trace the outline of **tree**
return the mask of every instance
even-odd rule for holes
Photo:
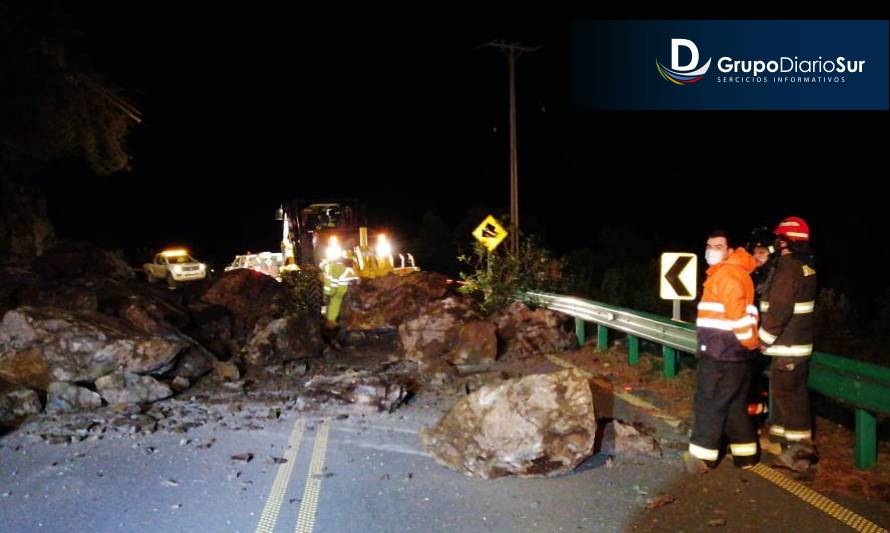
[[[40,193],[28,183],[34,175],[52,163],[68,159],[85,160],[97,175],[107,175],[129,168],[129,157],[125,149],[125,139],[133,123],[141,120],[139,112],[111,89],[101,73],[94,69],[81,49],[82,36],[73,21],[52,3],[37,1],[0,5],[0,70],[4,75],[4,83],[0,84],[0,189],[4,196],[0,218],[0,253],[31,253],[40,255],[51,239],[52,233]]]

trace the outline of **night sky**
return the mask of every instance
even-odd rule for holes
[[[706,230],[719,225],[744,235],[757,223],[772,225],[786,215],[804,216],[813,225],[814,243],[828,270],[826,280],[880,272],[890,259],[886,239],[888,209],[882,181],[886,179],[887,112],[577,112],[567,106],[570,80],[568,44],[572,20],[590,18],[752,18],[752,13],[708,13],[694,7],[641,14],[586,10],[550,13],[491,7],[428,12],[342,5],[340,11],[321,14],[242,4],[240,8],[184,7],[178,4],[117,2],[70,6],[85,33],[89,57],[144,114],[145,124],[135,128],[129,142],[133,171],[104,178],[73,179],[88,170],[72,167],[54,170],[67,178],[49,180],[49,208],[60,235],[133,251],[182,242],[206,257],[223,260],[243,251],[278,248],[279,228],[272,215],[281,201],[298,197],[350,196],[364,199],[372,224],[386,225],[409,237],[425,211],[434,209],[453,226],[475,205],[502,212],[508,199],[506,61],[497,51],[477,46],[496,38],[544,47],[518,60],[520,207],[527,229],[543,235],[558,252],[596,245],[601,228],[625,224],[678,250],[700,251]],[[765,13],[754,16],[803,17],[800,13]],[[850,12],[849,17],[881,17],[874,13]],[[678,160],[693,155],[694,165]]]

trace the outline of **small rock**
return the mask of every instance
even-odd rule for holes
[[[652,499],[648,502],[646,506],[646,510],[651,510],[665,506],[673,503],[676,501],[676,497],[668,494],[664,494]]]
[[[725,526],[727,522],[725,518],[716,518],[708,521],[708,526],[713,527],[720,527]]]
[[[240,372],[237,366],[232,363],[225,361],[213,361],[215,375],[220,379],[224,381],[230,381],[234,382],[240,380]]]
[[[246,464],[250,462],[253,458],[255,454],[248,452],[247,453],[239,454],[231,456],[230,459],[233,461],[240,462]]]
[[[171,487],[175,487],[179,485],[177,481],[170,479],[166,480],[165,480],[160,483],[164,486]]]
[[[171,383],[171,387],[176,393],[181,392],[189,388],[191,384],[189,380],[182,376],[176,376]]]

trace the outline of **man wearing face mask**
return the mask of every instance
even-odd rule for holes
[[[757,354],[757,309],[753,306],[754,288],[750,275],[757,266],[755,259],[742,247],[734,248],[727,232],[716,230],[709,234],[707,241],[706,258],[709,267],[698,311],[697,328],[698,348],[697,380],[694,401],[694,424],[688,451],[684,457],[686,468],[690,473],[703,473],[716,466],[724,431],[729,440],[731,453],[737,467],[750,468],[756,464],[758,451],[756,433],[747,414],[747,403],[751,379],[751,361]]]
[[[818,290],[814,256],[809,245],[810,231],[808,224],[800,217],[788,217],[775,228],[775,247],[780,253],[773,274],[763,296],[760,309],[763,315],[759,335],[762,353],[772,358],[770,370],[770,391],[773,409],[768,441],[764,442],[766,448],[777,452],[781,450],[777,464],[802,472],[818,460],[812,439],[810,405],[807,384],[810,359],[813,352],[815,297]]]

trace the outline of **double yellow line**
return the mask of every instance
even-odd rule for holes
[[[283,500],[290,480],[305,429],[305,419],[298,418],[295,423],[288,442],[288,448],[284,454],[285,462],[280,465],[256,529],[255,533],[272,533],[275,529]],[[312,457],[296,526],[295,533],[311,533],[314,528],[315,519],[323,474],[327,443],[330,426],[326,419],[321,425],[315,440]]]

